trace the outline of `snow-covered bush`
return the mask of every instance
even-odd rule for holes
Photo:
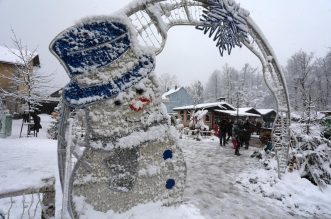
[[[51,139],[57,139],[58,135],[58,131],[60,119],[60,114],[62,106],[62,99],[61,97],[60,100],[57,106],[56,108],[55,106],[54,112],[52,114],[53,121],[51,123],[47,131],[47,137]],[[60,96],[62,97],[62,95]]]
[[[331,140],[331,116],[327,116],[329,117],[326,117],[321,120],[321,124],[323,127],[322,133],[321,133],[324,138]]]
[[[50,139],[57,139],[58,134],[59,122],[60,118],[60,114],[57,106],[55,109],[55,112],[52,113],[52,117],[53,119],[48,129],[47,130],[47,137]]]
[[[328,184],[329,186],[331,183],[331,162],[330,164],[331,146],[330,141],[323,139],[314,137],[308,141],[300,142],[299,144],[300,150],[297,154],[298,159],[301,165],[300,172],[301,176],[308,179],[313,183],[318,186],[323,187]]]
[[[208,126],[204,124],[203,120],[204,116],[209,112],[206,110],[199,110],[195,112],[194,112],[190,119],[190,121],[189,125],[190,129],[194,129],[204,131],[208,131],[209,129],[209,127]]]
[[[319,119],[311,117],[312,118],[301,118],[296,122],[292,122],[291,128],[294,135],[298,141],[296,145],[292,149],[290,156],[291,160],[297,160],[298,164],[298,168],[300,172],[301,177],[306,178],[316,185],[322,188],[326,185],[331,185],[331,141],[327,139],[323,136],[323,126],[319,123]],[[306,122],[309,121],[309,124]]]

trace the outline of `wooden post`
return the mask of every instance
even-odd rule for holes
[[[45,187],[45,190],[43,191],[42,206],[42,211],[41,218],[43,219],[54,218],[55,216],[55,178],[50,178],[46,179],[43,179],[43,181],[47,184],[53,185],[51,186]]]

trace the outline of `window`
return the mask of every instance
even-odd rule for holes
[[[184,111],[180,111],[180,120],[182,120],[183,122],[184,118]]]
[[[186,121],[190,121],[190,111],[187,111],[186,117]]]
[[[210,122],[210,118],[209,114],[206,114],[205,118],[205,122]]]

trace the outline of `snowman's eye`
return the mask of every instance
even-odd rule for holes
[[[119,100],[117,100],[113,103],[117,106],[120,106],[121,105],[121,101]]]
[[[144,93],[145,91],[142,89],[136,89],[136,93],[140,95]]]

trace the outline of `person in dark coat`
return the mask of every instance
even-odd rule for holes
[[[260,131],[262,126],[262,124],[259,120],[255,122],[257,123],[255,125],[256,129],[256,134],[259,135],[260,135]]]
[[[34,136],[37,137],[39,130],[40,129],[42,129],[41,123],[41,119],[36,113],[32,113],[32,115],[31,115],[33,119],[34,123],[33,128],[32,128],[34,131]]]
[[[239,147],[243,147],[244,141],[244,129],[242,120],[239,119],[238,122],[237,127],[238,125],[238,135],[237,140],[238,138],[238,143]]]
[[[234,154],[238,156],[242,155],[239,152],[239,128],[237,123],[236,121],[233,125],[232,130],[232,141],[234,149],[235,149],[235,153]]]
[[[233,124],[232,120],[229,120],[226,125],[227,135],[226,143],[227,142],[228,142],[230,138],[231,136],[232,138],[232,132]]]
[[[243,125],[243,140],[245,145],[245,149],[248,149],[249,145],[249,141],[251,136],[251,126],[252,128],[251,124],[248,119],[247,119]]]
[[[224,119],[223,118],[219,124],[220,138],[220,144],[221,146],[225,146],[226,142],[227,125],[227,121]]]

